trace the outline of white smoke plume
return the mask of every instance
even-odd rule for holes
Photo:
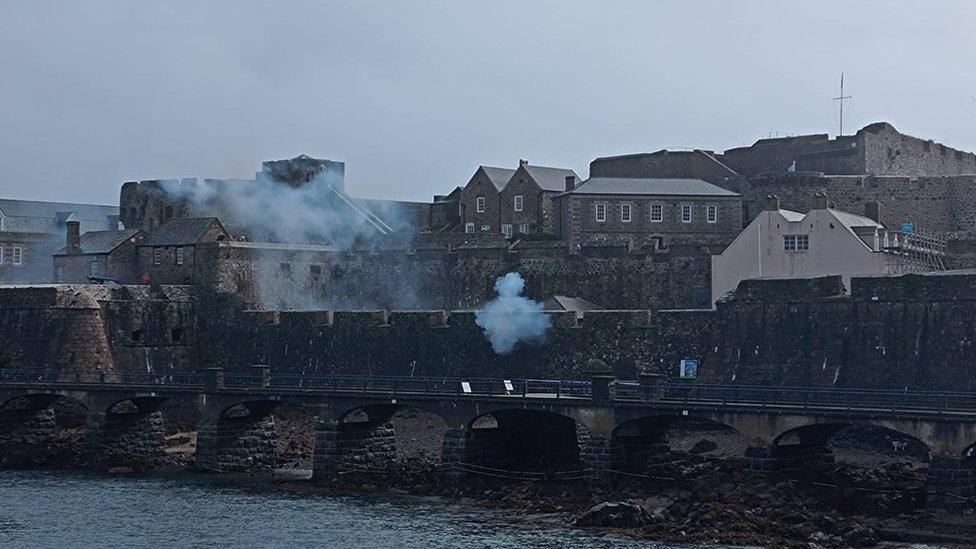
[[[542,304],[522,296],[525,282],[518,273],[512,272],[496,279],[494,287],[499,295],[476,313],[476,324],[481,327],[496,353],[503,354],[511,352],[519,342],[532,343],[542,343],[551,324],[549,316],[543,312]]]
[[[330,276],[335,261],[345,252],[369,250],[389,243],[394,236],[383,234],[364,212],[363,205],[350,205],[345,198],[329,189],[336,184],[327,173],[320,173],[312,180],[300,186],[293,186],[264,178],[255,181],[205,180],[162,181],[162,188],[173,198],[184,205],[185,216],[217,216],[234,238],[259,243],[282,243],[286,246],[252,252],[253,261],[249,266],[250,280],[256,292],[257,306],[264,308],[300,310],[335,308],[386,308],[415,306],[417,299],[410,290],[410,280],[398,273],[380,273],[363,289],[355,278],[336,280]],[[396,232],[411,222],[393,207],[381,212],[383,222]],[[289,252],[286,245],[307,245],[326,246],[329,251],[314,252],[297,247]]]

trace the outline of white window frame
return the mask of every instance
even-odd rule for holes
[[[809,251],[809,234],[791,234],[789,235],[783,235],[783,249],[787,252],[802,252]]]
[[[706,221],[709,223],[717,223],[718,219],[718,209],[717,205],[706,205]]]
[[[12,247],[12,265],[21,265],[23,261],[23,252],[21,247]]]
[[[2,244],[0,244],[0,264],[1,266],[4,262],[4,248]]]
[[[514,195],[514,201],[513,206],[515,212],[519,212],[523,211],[524,206],[524,202],[523,195]]]
[[[663,204],[658,203],[650,204],[650,211],[649,209],[650,218],[650,222],[657,223],[663,222],[663,211],[664,207]]]
[[[490,232],[491,230],[491,225],[489,224],[483,224],[481,227],[481,231],[484,232]]]
[[[160,266],[162,262],[163,252],[163,247],[157,247],[153,247],[152,252],[153,265]]]
[[[528,223],[521,223],[523,224],[519,224],[519,232],[523,234],[530,234],[530,228]]]
[[[620,207],[620,221],[624,223],[630,223],[632,220],[632,215],[633,205],[629,203],[623,203]]]
[[[476,198],[476,209],[477,213],[485,213],[486,209],[486,197],[480,196]]]
[[[680,210],[680,218],[682,223],[693,223],[693,206],[688,204],[682,204]]]
[[[503,224],[501,227],[501,231],[504,237],[508,239],[512,238],[513,234],[513,224]]]
[[[184,258],[185,250],[183,246],[178,246],[175,248],[174,259],[175,265],[184,265]]]
[[[469,222],[465,224],[465,233],[468,234],[472,234],[476,232],[475,229],[475,225],[473,222]]]
[[[594,211],[595,219],[596,222],[602,223],[606,221],[606,217],[607,203],[596,203]]]

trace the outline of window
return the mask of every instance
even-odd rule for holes
[[[502,234],[503,234],[505,238],[512,238],[513,232],[513,226],[510,224],[503,224],[502,227]]]
[[[519,225],[519,232],[523,234],[529,234],[530,228],[528,223],[524,223]]]
[[[650,222],[663,222],[663,204],[650,204]]]
[[[104,275],[101,268],[102,264],[98,259],[90,261],[89,267],[89,276],[96,277],[100,277]]]
[[[484,213],[486,210],[486,201],[485,197],[478,196],[476,200],[476,209],[478,213]]]
[[[514,198],[514,211],[519,212],[523,211],[523,196],[521,195],[516,195]]]
[[[1,266],[4,262],[4,249],[2,245],[0,245],[0,264]]]
[[[287,275],[290,275],[292,271],[292,266],[290,262],[280,262],[279,266],[279,270],[283,273]]]
[[[595,205],[595,220],[598,222],[606,222],[606,203],[599,203]]]
[[[620,214],[620,218],[621,222],[631,222],[632,218],[632,204],[621,204]]]
[[[183,332],[182,328],[172,328],[171,333],[171,342],[182,342]]]
[[[717,223],[718,211],[716,205],[708,205],[706,208],[706,219],[708,223]]]
[[[322,269],[321,265],[311,264],[309,267],[309,273],[311,277],[316,278],[320,277],[322,273]]]
[[[809,250],[809,235],[784,235],[784,251],[805,251]]]
[[[14,247],[12,250],[12,261],[13,265],[22,265],[22,248],[18,247]]]
[[[481,226],[481,231],[484,232],[490,232],[491,230],[491,226],[487,224],[485,224]]]
[[[176,247],[175,252],[175,265],[184,265],[184,251],[185,251],[184,247]]]
[[[474,233],[475,231],[475,224],[472,222],[470,222],[465,224],[465,233]]]
[[[684,223],[688,223],[692,222],[692,205],[681,205],[681,221]]]
[[[162,261],[163,252],[163,248],[159,247],[153,247],[153,265],[160,265]]]

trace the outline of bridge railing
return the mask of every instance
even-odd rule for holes
[[[203,372],[188,372],[154,373],[132,371],[112,372],[68,370],[64,369],[48,369],[44,370],[0,368],[0,383],[29,383],[46,384],[69,383],[129,385],[199,385],[203,383],[204,376]]]
[[[795,405],[799,407],[874,408],[886,410],[896,409],[900,410],[923,409],[976,411],[976,393],[956,391],[905,390],[790,387],[751,385],[721,385],[690,383],[673,383],[662,385],[658,393],[660,399],[702,402],[753,404]]]

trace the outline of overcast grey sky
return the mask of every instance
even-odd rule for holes
[[[837,86],[842,69],[853,98],[846,110],[846,129],[888,119],[898,130],[976,151],[975,2],[848,2],[610,1],[416,2],[78,1],[0,0],[0,197],[117,203],[119,186],[125,179],[252,176],[261,161],[303,154],[346,161],[348,191],[359,196],[425,200],[465,183],[479,163],[513,167],[520,157],[536,164],[573,167],[583,176],[593,157],[674,147],[724,148],[745,145],[773,131],[790,133],[837,132]]]

